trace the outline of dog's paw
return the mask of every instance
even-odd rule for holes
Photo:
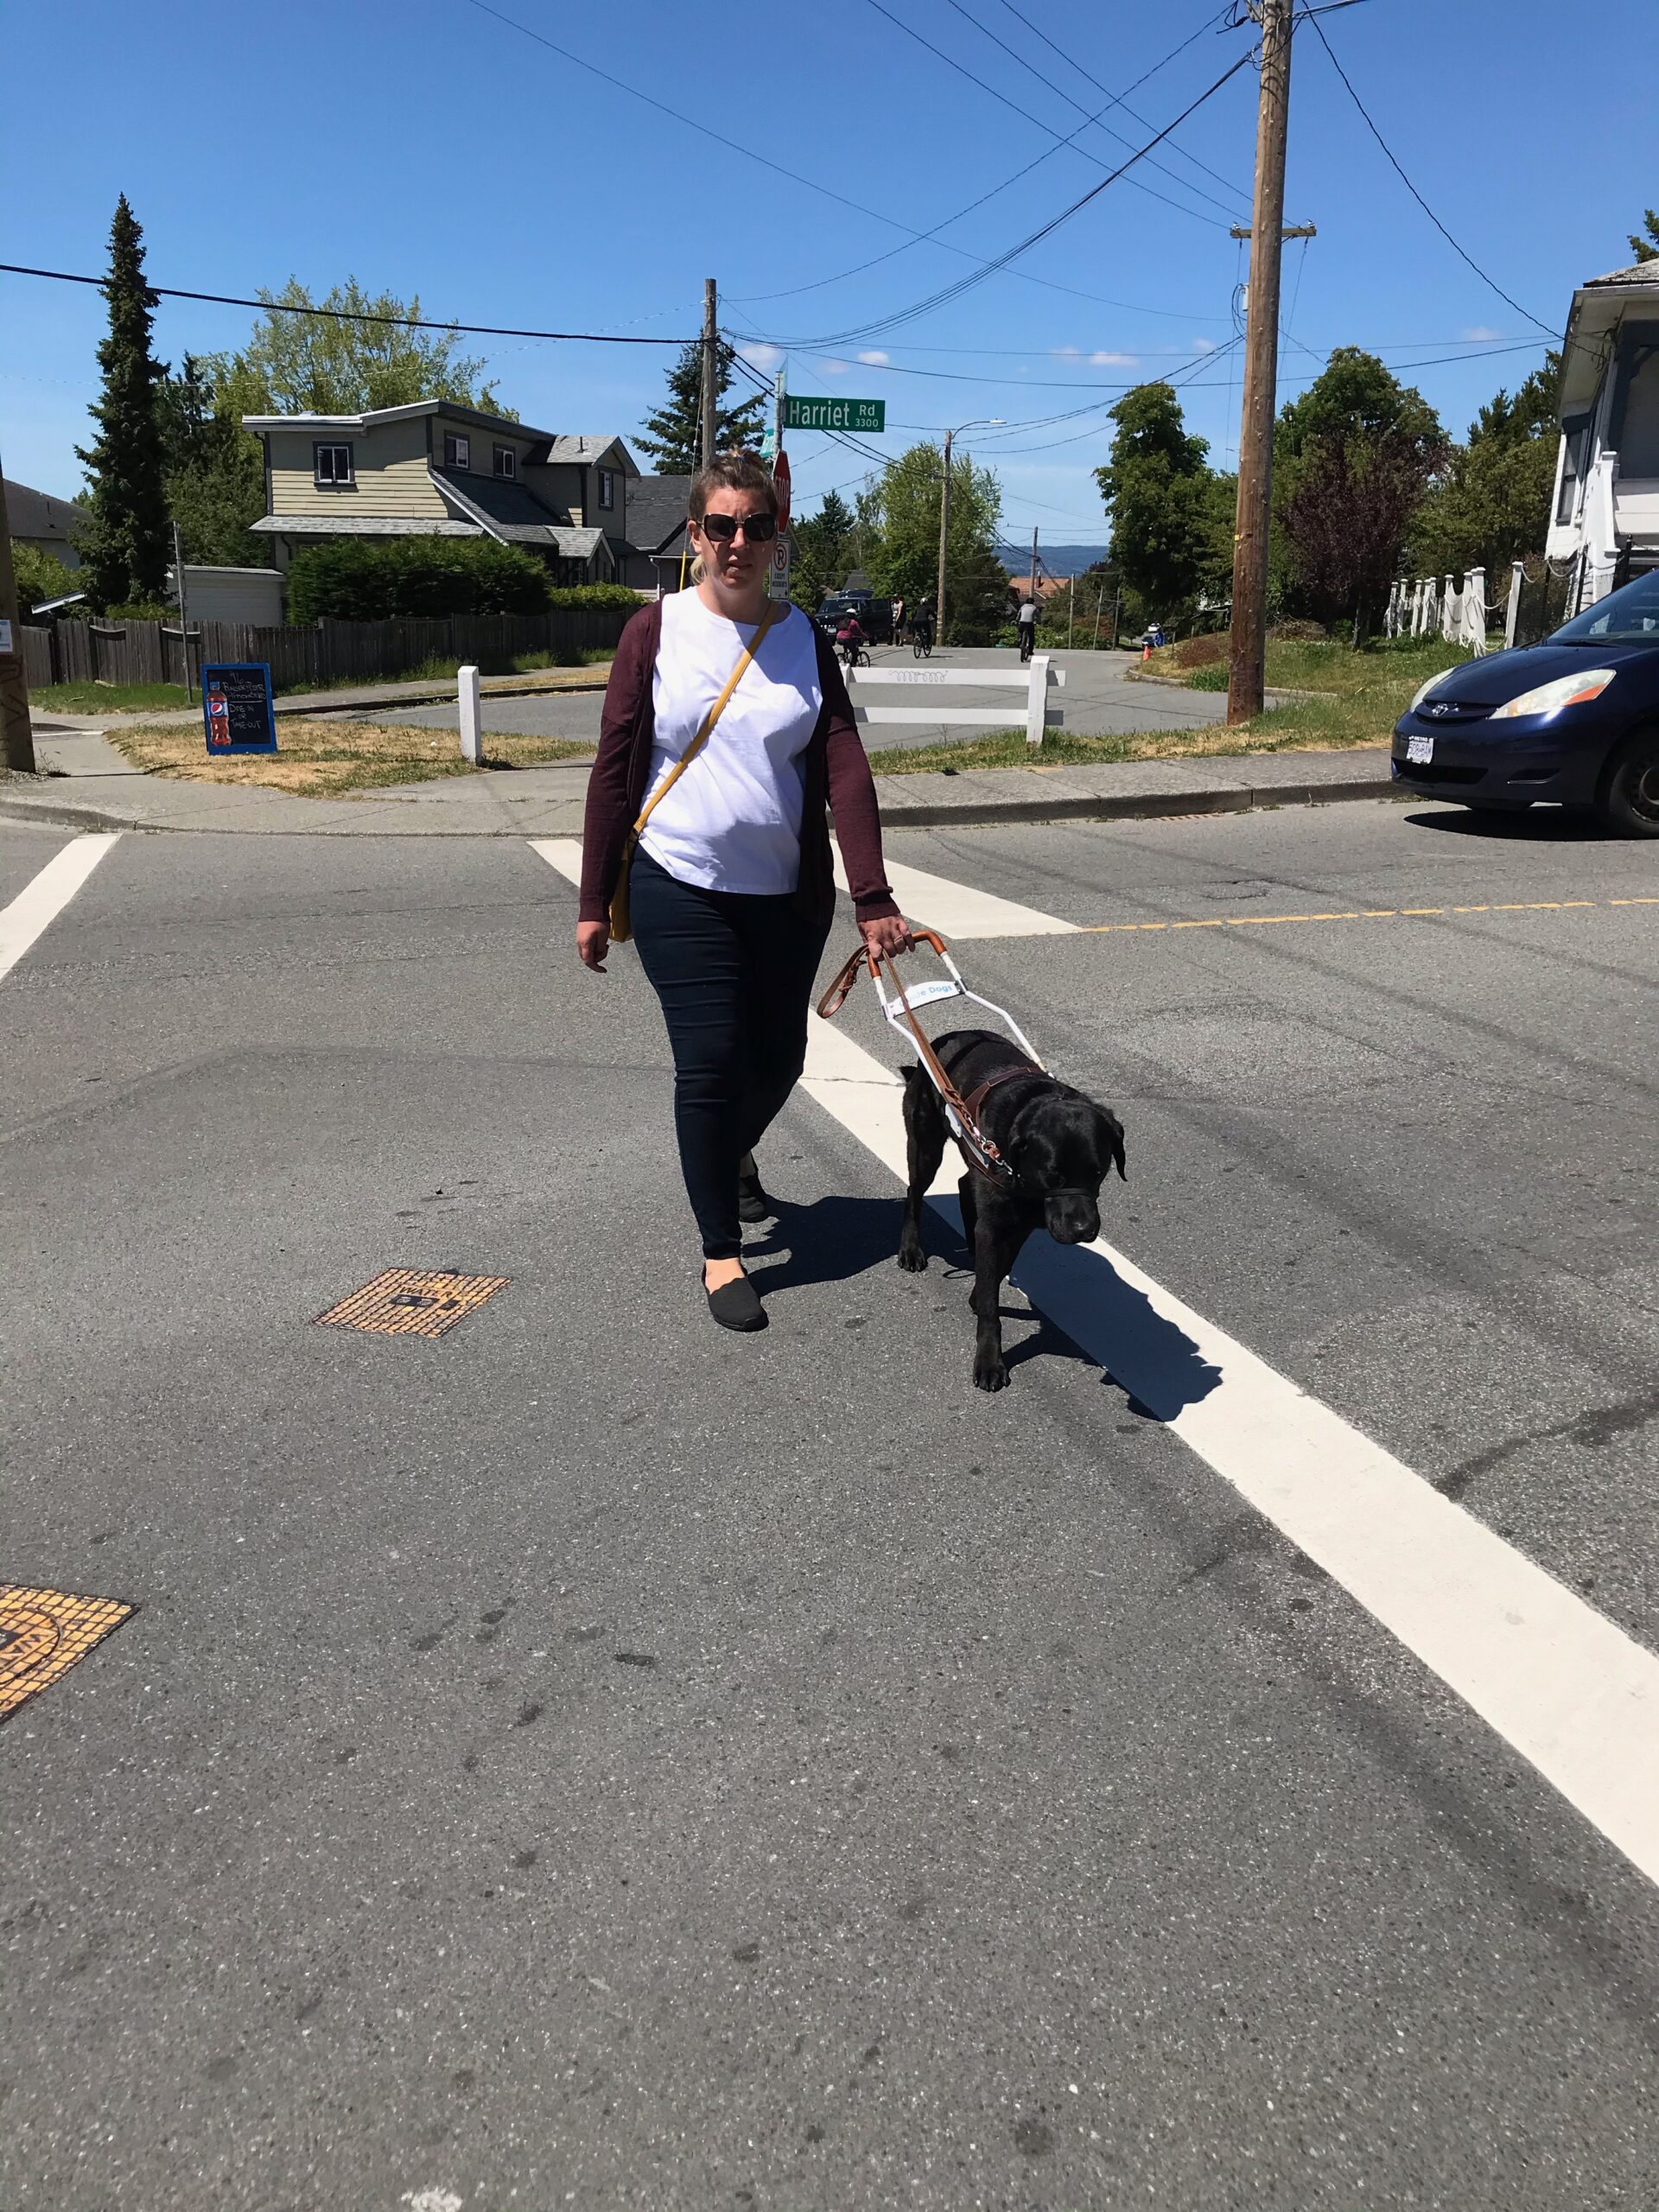
[[[1007,1369],[1001,1357],[998,1355],[994,1358],[976,1358],[972,1379],[976,1389],[988,1392],[997,1392],[1007,1387],[1010,1379]]]
[[[918,1241],[914,1245],[902,1245],[898,1255],[898,1264],[901,1270],[913,1274],[918,1274],[926,1270],[928,1264],[928,1255]]]

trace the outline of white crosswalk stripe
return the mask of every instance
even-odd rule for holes
[[[887,876],[894,894],[907,919],[929,925],[949,940],[1075,933],[1078,925],[971,887],[888,860]],[[849,890],[842,861],[837,849],[835,861],[836,882],[844,893]]]
[[[11,969],[78,892],[122,834],[116,832],[82,835],[69,842],[0,912],[0,978]]]

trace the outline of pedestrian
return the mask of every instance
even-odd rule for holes
[[[894,645],[902,642],[903,636],[906,603],[903,596],[894,596],[891,607],[891,637]]]
[[[834,649],[804,613],[766,595],[778,507],[770,473],[753,455],[721,454],[693,480],[689,498],[696,586],[646,607],[628,620],[614,657],[587,800],[577,950],[584,964],[601,972],[612,938],[632,933],[664,1016],[675,1065],[675,1119],[681,1166],[703,1252],[702,1281],[713,1319],[729,1330],[764,1328],[766,1312],[741,1264],[741,1225],[775,1211],[761,1185],[753,1149],[790,1094],[804,1066],[809,998],[835,906],[828,804],[865,944],[878,956],[901,952],[912,942],[886,880],[875,789]]]
[[[1038,609],[1033,589],[1024,596],[1018,611],[1018,628],[1021,664],[1030,661],[1033,652]]]

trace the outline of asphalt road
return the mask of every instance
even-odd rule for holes
[[[1051,702],[1064,709],[1064,728],[1073,734],[1099,734],[1204,726],[1224,718],[1224,696],[1132,680],[1133,655],[1077,651],[1051,655],[1054,667],[1065,672],[1065,683],[1051,690]],[[481,723],[486,731],[598,741],[601,703],[600,694],[483,699]],[[872,670],[891,667],[901,674],[976,668],[1018,669],[1015,648],[941,648],[924,664],[907,649],[873,647]],[[923,724],[869,724],[864,734],[871,748],[919,746],[988,734],[985,727],[947,720]],[[961,710],[996,709],[1009,727],[1024,727],[1027,694],[1014,688],[966,684],[948,690],[947,704]],[[890,688],[859,683],[855,703],[862,709],[917,708],[931,702],[929,694],[912,686]],[[457,728],[457,710],[446,706],[377,713],[372,719],[403,726]]]
[[[773,1325],[741,1341],[709,1327],[672,1154],[661,1023],[630,950],[594,979],[570,956],[574,893],[517,842],[127,836],[0,984],[8,1388],[0,1408],[7,1577],[137,1602],[137,1616],[6,1722],[4,2201],[10,2212],[601,2208],[1419,2207],[1507,2212],[1653,2204],[1659,1923],[1652,1883],[1347,1585],[1283,1537],[1128,1379],[1010,1293],[1011,1389],[976,1394],[960,1252],[938,1220],[926,1275],[896,1271],[897,1185],[858,1134],[858,1083],[792,1102],[762,1157],[787,1212],[753,1251]],[[1382,804],[1147,823],[906,834],[891,843],[939,919],[965,885],[1078,930],[964,939],[969,980],[1018,1015],[1054,1065],[1122,1114],[1131,1179],[1108,1195],[1104,1235],[1141,1270],[1376,1444],[1644,1652],[1659,1644],[1659,1204],[1652,1172],[1659,855],[1540,816],[1500,826]],[[312,1318],[389,1266],[505,1275],[510,1286],[439,1343],[315,1327]],[[0,823],[0,905],[71,840]],[[847,1041],[894,1059],[861,996],[843,1016]]]

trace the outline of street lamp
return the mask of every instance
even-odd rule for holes
[[[936,635],[942,646],[944,638],[946,590],[946,552],[949,516],[951,448],[955,436],[975,428],[1002,426],[1006,418],[982,418],[944,430],[936,613]]]

